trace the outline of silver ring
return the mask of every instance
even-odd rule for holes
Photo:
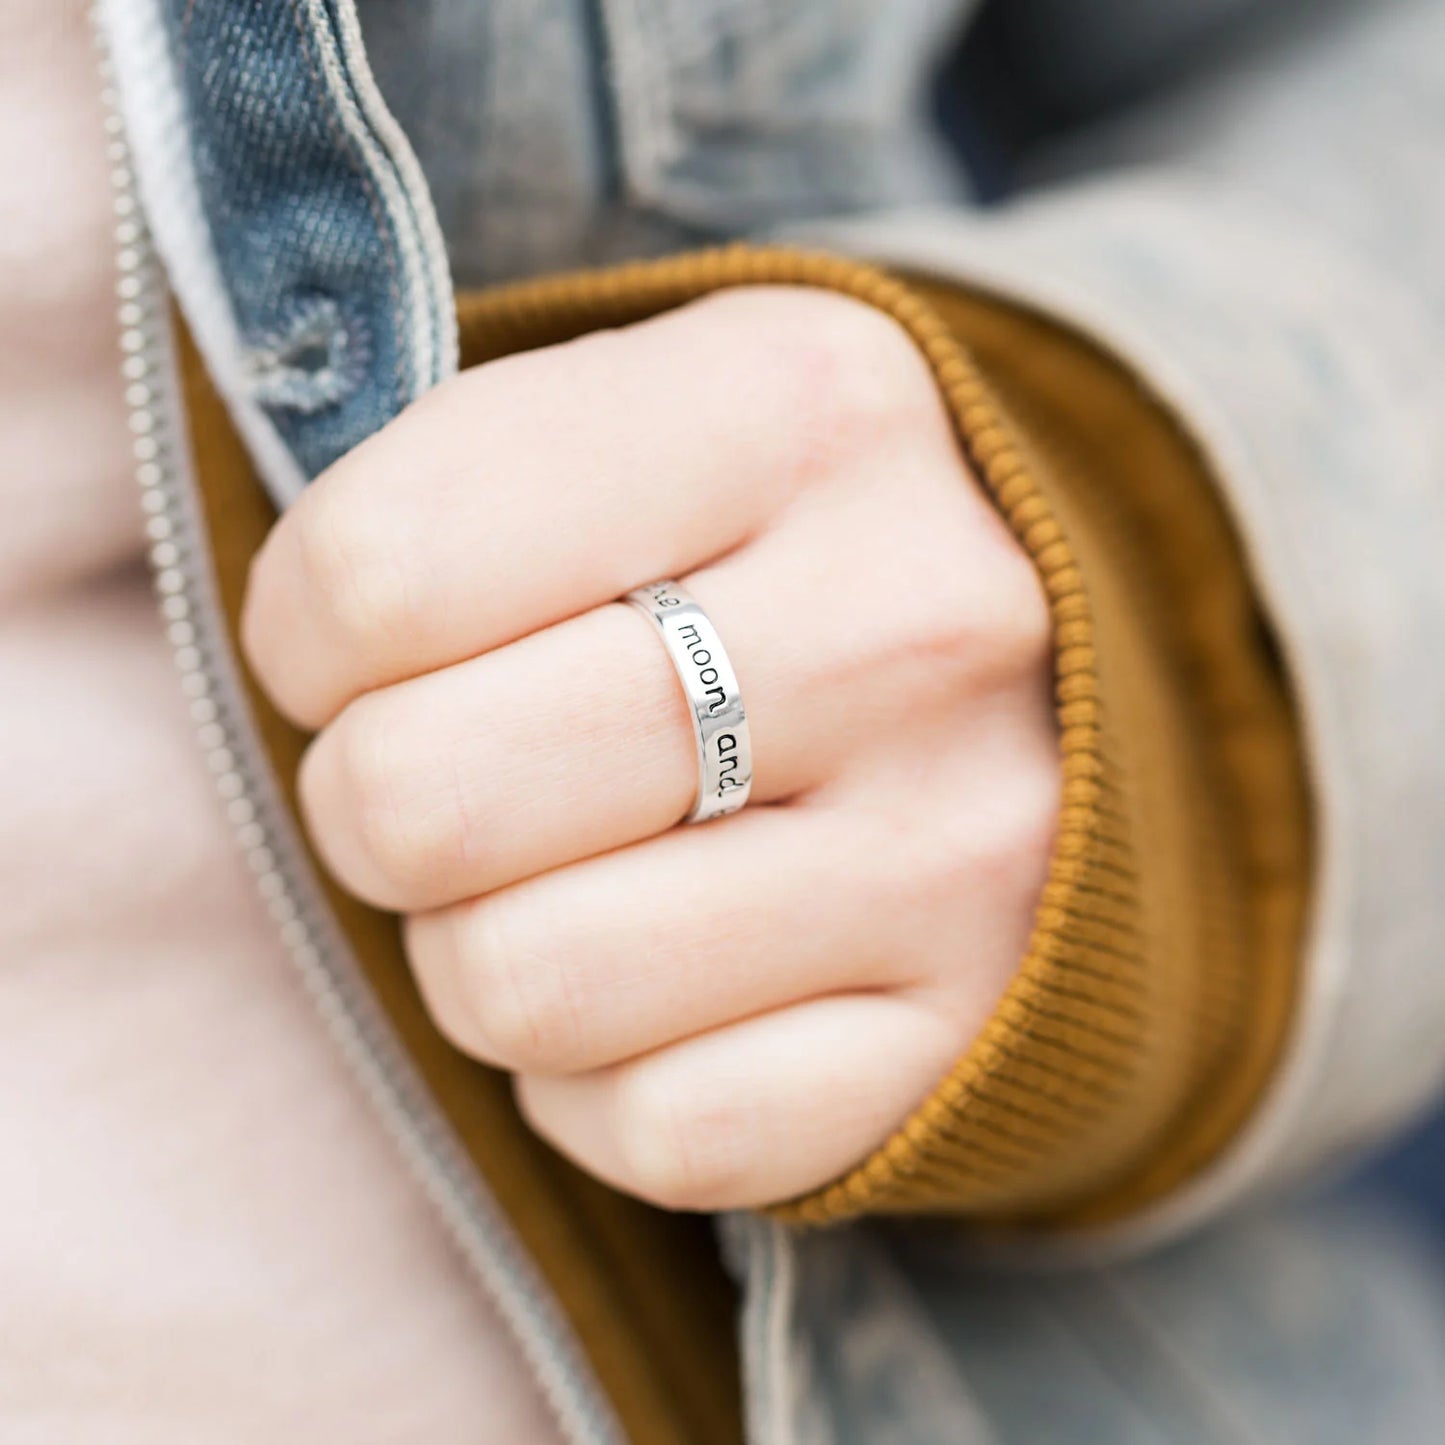
[[[623,600],[645,614],[656,626],[683,687],[694,720],[699,770],[698,790],[686,823],[698,823],[736,812],[747,803],[752,783],[752,755],[749,729],[735,673],[716,630],[699,604],[677,582],[666,579],[628,593]]]

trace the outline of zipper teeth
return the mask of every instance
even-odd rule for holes
[[[426,1194],[430,1198],[530,1366],[568,1445],[623,1445],[624,1436],[556,1304],[397,1045],[353,966],[269,792],[264,773],[215,622],[216,608],[175,430],[175,377],[163,280],[139,203],[110,58],[98,25],[107,147],[114,201],[118,312],[123,375],[135,466],[160,612],[205,760],[249,869],[304,985]]]

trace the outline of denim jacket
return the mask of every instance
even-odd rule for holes
[[[1439,426],[1445,295],[1436,263],[1445,205],[1440,160],[1413,113],[1389,105],[1389,61],[1445,92],[1445,15],[1431,0],[1393,0],[1291,37],[1286,26],[1246,36],[1238,62],[1201,70],[1162,99],[1148,85],[1189,58],[1203,33],[1259,6],[1244,0],[1021,4],[1021,34],[1035,33],[1030,88],[1060,115],[1099,114],[1101,124],[1039,162],[1068,186],[981,217],[931,128],[929,92],[941,55],[974,21],[974,0],[97,0],[112,79],[123,307],[132,359],[168,352],[163,328],[144,332],[159,263],[276,504],[457,367],[453,285],[673,249],[728,234],[781,231],[959,278],[1069,318],[1149,376],[1214,456],[1294,664],[1309,716],[1326,833],[1311,995],[1288,1068],[1250,1133],[1207,1179],[1130,1232],[1130,1242],[1175,1233],[1259,1183],[1374,1136],[1436,1087],[1445,982],[1428,964],[1445,861],[1445,807],[1400,801],[1445,797],[1439,749],[1380,747],[1398,717],[1445,725],[1445,681],[1413,665],[1445,622],[1445,594],[1423,537],[1445,537],[1445,439]],[[1088,1242],[1088,1271],[1046,1279],[983,1267],[951,1240],[864,1225],[803,1237],[751,1216],[719,1222],[745,1297],[742,1329],[750,1438],[757,1445],[1019,1441],[1439,1439],[1445,1395],[1407,1370],[1399,1331],[1445,1344],[1445,1310],[1398,1226],[1364,1228],[1359,1211],[1326,1209],[1230,1228],[1143,1263],[1111,1263],[1118,1240]],[[590,1445],[622,1439],[563,1321],[377,1030],[365,1003],[289,903],[274,909],[360,1073],[544,1383],[570,1441]],[[144,483],[188,525],[172,421],[159,406],[137,413],[137,456]],[[228,806],[264,880],[295,851],[269,803],[238,798]],[[1374,633],[1329,579],[1387,545],[1397,574],[1368,590]],[[1361,203],[1338,142],[1369,128],[1395,161]],[[1312,1319],[1263,1335],[1279,1268],[1314,1300]],[[227,712],[225,664],[191,691],[203,731]],[[1338,133],[1322,96],[1355,96],[1351,129]],[[1361,956],[1385,983],[1368,998],[1349,979]],[[1132,118],[1104,100],[1139,96]]]

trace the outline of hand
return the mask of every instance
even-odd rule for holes
[[[605,1181],[670,1208],[718,1209],[776,1202],[829,1182],[886,1139],[933,1088],[985,1021],[1023,952],[1045,873],[1059,795],[1045,600],[1030,564],[967,472],[928,368],[905,334],[880,312],[824,291],[757,287],[721,293],[642,324],[499,361],[449,381],[331,469],[280,522],[254,564],[244,622],[245,649],[280,710],[318,733],[301,770],[302,803],[317,847],[342,883],[372,904],[405,913],[408,954],[437,1025],[459,1049],[515,1074],[520,1105],[538,1132]],[[753,803],[728,819],[679,828],[697,786],[693,726],[665,648],[645,617],[613,599],[669,576],[690,589],[715,623],[737,671],[754,741]]]

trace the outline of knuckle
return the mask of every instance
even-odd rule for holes
[[[379,511],[347,496],[338,476],[297,509],[295,545],[308,596],[330,632],[344,645],[359,649],[406,635],[419,620],[417,601],[402,561],[407,551]]]
[[[404,903],[424,893],[435,866],[456,832],[449,809],[428,802],[425,783],[418,775],[418,760],[425,755],[408,742],[408,728],[385,701],[368,695],[351,703],[330,729],[337,777],[338,803],[349,820],[355,845],[377,877],[383,880],[397,902]]]
[[[933,380],[923,356],[901,325],[883,312],[863,302],[838,298],[839,303],[830,308],[827,323],[820,328],[820,344],[827,347],[832,357],[832,390],[850,413],[876,425],[918,421],[924,415],[941,415],[941,407]]]
[[[894,643],[895,656],[906,672],[919,678],[922,687],[929,691],[942,690],[951,695],[961,679],[971,679],[978,674],[987,631],[968,599],[951,606],[945,597],[939,597],[937,606],[914,609],[903,619],[899,634]]]
[[[988,833],[978,862],[987,887],[998,891],[999,896],[1031,901],[1042,890],[1057,828],[1059,788],[1058,766],[1050,759],[1047,765],[1032,761],[1020,763],[1013,771],[1011,785],[993,826]]]
[[[803,288],[774,288],[759,311],[762,342],[776,375],[774,394],[800,450],[794,468],[805,479],[831,472],[839,459],[929,428],[946,427],[941,403],[925,360],[900,324],[873,306],[834,293]]]
[[[895,589],[899,599],[912,594],[916,605],[898,605],[897,630],[890,642],[894,659],[924,692],[954,697],[962,684],[972,693],[1021,678],[1046,679],[1051,652],[1051,619],[1044,591],[1030,560],[1005,533],[970,550],[977,565],[961,567],[953,556],[927,572],[926,583],[915,577],[907,589]]]
[[[464,978],[463,966],[466,928],[463,910],[448,910],[438,913],[413,913],[402,920],[403,945],[427,1014],[440,1034],[458,1051],[472,1055],[477,1053],[476,1030],[469,1003],[462,989],[449,986],[454,979]]]
[[[571,986],[572,974],[554,952],[541,949],[530,925],[515,918],[516,909],[498,896],[477,909],[468,924],[462,959],[462,993],[496,1061],[515,1070],[544,1073],[565,1072],[578,1056],[583,1039],[582,1010]]]
[[[279,670],[275,654],[278,629],[276,618],[280,609],[275,599],[277,589],[275,529],[250,563],[240,619],[239,634],[241,654],[264,687],[274,692]]]
[[[1021,787],[1021,805],[1015,828],[1011,832],[1008,856],[1016,862],[1030,892],[1041,890],[1058,835],[1062,795],[1062,775],[1055,741],[1051,732],[1047,742],[1040,745],[1027,769],[1027,784]]]
[[[635,1193],[655,1206],[674,1211],[695,1211],[729,1207],[744,1170],[747,1128],[741,1109],[724,1101],[701,1096],[697,1087],[680,1083],[660,1064],[636,1066],[620,1086],[618,1109],[619,1148]]]
[[[943,909],[974,908],[981,899],[1004,914],[1026,915],[1043,889],[1057,828],[1060,781],[1056,758],[1041,747],[997,770],[986,798],[980,798],[956,820],[942,820],[929,848],[913,862],[926,905]]]
[[[992,654],[1017,672],[1041,670],[1047,666],[1052,646],[1052,616],[1043,584],[1031,558],[1013,538],[1005,534],[995,552],[987,594],[989,605],[988,632],[997,641]]]

